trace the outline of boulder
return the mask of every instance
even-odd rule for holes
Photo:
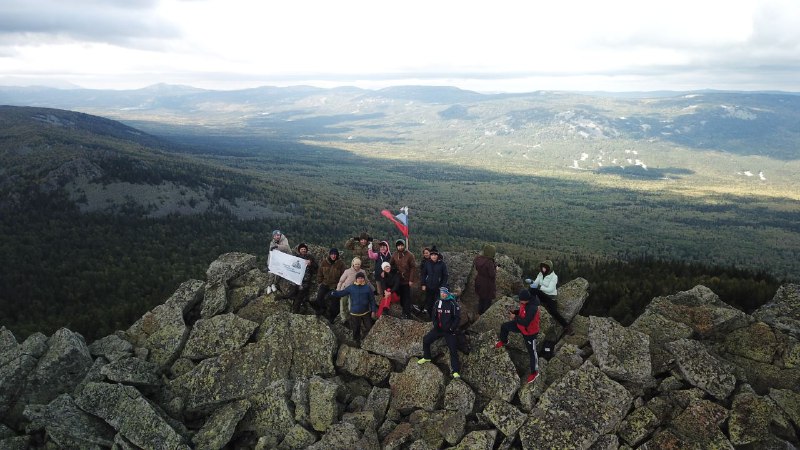
[[[773,327],[794,336],[796,339],[800,339],[800,284],[785,284],[779,288],[771,301],[757,309],[753,314],[754,318],[769,324]]]
[[[28,430],[37,430],[44,429],[51,440],[61,448],[88,448],[100,446],[109,448],[113,443],[116,432],[112,427],[102,420],[81,410],[75,403],[72,397],[67,394],[62,394],[47,405],[31,405],[26,407],[24,413],[25,418],[29,420]]]
[[[247,397],[250,407],[238,426],[240,431],[251,431],[260,436],[266,436],[270,442],[280,442],[295,424],[294,413],[290,400],[292,385],[291,380],[276,380],[262,391]]]
[[[113,334],[97,340],[88,346],[90,354],[95,357],[101,356],[111,362],[130,357],[133,355],[133,345],[129,342],[115,334]]]
[[[527,449],[550,448],[588,448],[601,436],[610,432],[616,428],[627,413],[633,399],[630,393],[621,385],[611,379],[588,361],[577,370],[572,371],[547,389],[519,432],[523,448]]]
[[[589,286],[589,282],[585,279],[579,277],[568,282],[558,287],[558,293],[556,301],[558,312],[570,323],[582,308],[589,294],[588,290]]]
[[[47,341],[47,349],[27,378],[20,400],[27,404],[47,404],[63,393],[70,392],[83,380],[93,363],[89,350],[82,336],[67,329],[63,328],[55,332]]]
[[[175,293],[163,304],[156,307],[141,318],[125,332],[126,339],[135,346],[144,348],[148,350],[148,360],[153,362],[164,368],[168,368],[179,356],[189,334],[189,330],[183,318],[202,298],[204,291],[204,282],[197,280],[190,280],[181,284]]]
[[[687,291],[683,291],[673,295],[653,299],[648,307],[653,312],[659,314],[669,320],[685,324],[691,327],[693,331],[702,337],[708,337],[714,333],[727,332],[747,325],[749,319],[745,313],[722,302],[717,295],[705,286],[699,285]]]
[[[759,396],[745,385],[746,388],[734,396],[728,421],[728,431],[731,443],[738,446],[752,444],[767,440],[771,436],[770,425],[776,412],[772,402]]]
[[[351,450],[355,448],[355,444],[359,441],[361,435],[353,424],[347,423],[340,423],[331,426],[319,441],[306,448],[309,450]]]
[[[674,355],[679,370],[684,379],[693,385],[705,391],[719,400],[724,400],[729,396],[735,387],[736,379],[732,374],[725,369],[725,365],[715,357],[710,354],[703,344],[697,341],[688,339],[683,339],[666,344],[666,348]]]
[[[161,378],[159,374],[159,366],[154,363],[137,358],[127,358],[111,362],[102,366],[100,370],[101,375],[105,376],[108,380],[119,383],[140,386],[157,386],[161,385]]]
[[[643,385],[652,380],[649,344],[649,337],[645,334],[632,329],[625,328],[612,319],[590,316],[589,337],[594,354],[600,369],[613,379]]]
[[[787,389],[769,389],[769,398],[773,400],[794,424],[795,427],[800,428],[800,393]]]
[[[318,439],[316,435],[299,424],[292,427],[286,434],[283,440],[278,446],[278,450],[296,450],[305,449],[315,443]]]
[[[416,410],[409,416],[409,423],[413,426],[414,432],[414,439],[424,441],[426,447],[436,449],[441,447],[444,442],[453,445],[459,442],[464,435],[466,422],[465,416],[459,412],[440,410],[434,411]]]
[[[391,400],[391,390],[385,388],[373,387],[365,402],[364,411],[371,411],[375,417],[376,423],[381,423],[384,421],[389,404]]]
[[[225,352],[238,349],[246,344],[257,327],[257,323],[244,319],[232,313],[228,313],[197,321],[190,333],[181,357],[196,360],[220,355]]]
[[[336,400],[340,387],[336,382],[315,376],[310,379],[309,384],[309,422],[312,428],[317,431],[324,432],[335,423],[338,417],[338,406]]]
[[[454,411],[458,411],[465,415],[472,414],[476,398],[476,396],[474,392],[467,383],[460,379],[456,379],[447,384],[444,395],[444,409]]]
[[[431,363],[421,365],[414,361],[410,361],[402,373],[392,373],[389,380],[392,392],[391,407],[405,414],[409,414],[416,409],[424,409],[430,412],[438,408],[444,388],[444,376],[440,370]]]
[[[382,356],[373,354],[367,351],[345,345],[341,345],[339,349],[336,360],[336,367],[340,370],[353,376],[366,378],[372,385],[379,385],[386,381],[391,373],[392,367],[391,362],[386,358]]]
[[[218,281],[211,283],[206,283],[205,288],[200,317],[203,319],[208,319],[226,310],[228,305],[227,292],[227,288],[226,284],[220,281]]]
[[[628,415],[621,424],[618,434],[626,443],[632,447],[636,447],[641,442],[648,436],[655,431],[660,423],[659,419],[651,409],[645,406],[636,409]]]
[[[412,357],[419,357],[423,356],[422,339],[432,326],[428,323],[401,319],[384,314],[375,323],[369,333],[363,341],[361,347],[362,349],[400,362],[404,364]],[[438,342],[432,348],[432,352],[435,356],[441,352],[442,343]]]
[[[476,392],[480,396],[491,399],[496,398],[506,401],[511,401],[514,395],[520,387],[521,381],[516,369],[509,356],[508,350],[504,348],[495,349],[496,335],[492,331],[472,337],[472,350],[469,355],[464,355],[462,359],[462,369],[460,373],[462,377]]]
[[[209,417],[199,431],[193,436],[192,441],[196,450],[215,450],[223,448],[227,445],[234,433],[238,424],[250,407],[250,402],[243,400],[232,402],[222,406]]]
[[[702,448],[724,448],[733,449],[733,445],[727,439],[719,427],[729,415],[724,407],[708,400],[699,399],[691,403],[671,424],[677,435],[685,441]]]
[[[482,430],[480,431],[472,431],[463,438],[460,443],[452,448],[454,450],[493,450],[497,435],[497,430]]]
[[[17,344],[11,333],[4,329],[4,350],[0,355],[0,416],[5,417],[7,412],[12,408],[25,386],[25,381],[36,366],[38,359],[46,350],[46,337],[38,333],[31,336],[26,342],[31,341],[27,348],[42,347],[33,354],[25,350],[26,346]],[[38,342],[43,345],[32,345],[33,342]]]
[[[482,413],[493,425],[507,437],[513,437],[524,423],[528,416],[509,403],[494,398],[484,409]]]
[[[768,324],[761,322],[756,322],[747,327],[735,330],[725,336],[725,352],[760,362],[770,364],[772,363],[780,346],[777,336]]]
[[[226,284],[231,280],[240,276],[256,268],[256,256],[244,253],[234,252],[230,252],[219,256],[217,260],[213,261],[209,266],[206,272],[206,278],[210,283],[219,282]]]
[[[382,441],[382,450],[391,450],[403,448],[403,446],[414,438],[415,432],[413,427],[409,422],[404,422],[399,424],[395,427],[386,435]]]

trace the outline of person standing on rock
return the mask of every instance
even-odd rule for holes
[[[383,263],[391,260],[392,255],[389,249],[389,243],[386,241],[381,241],[379,245],[379,251],[374,253],[371,242],[368,246],[368,256],[370,260],[374,261],[375,268],[374,271],[374,279],[376,283],[377,293],[378,298],[382,298],[384,293],[386,286],[383,282],[381,274],[383,270],[382,267]]]
[[[356,274],[365,272],[362,269],[362,261],[359,257],[354,257],[351,262],[351,267],[345,270],[340,277],[336,290],[339,291],[343,290],[354,283],[356,279]],[[342,323],[347,323],[348,313],[348,299],[342,296],[340,302],[339,317]],[[367,281],[367,285],[374,290],[373,286]]]
[[[432,318],[434,304],[439,294],[440,287],[448,287],[448,272],[446,264],[441,260],[441,256],[436,246],[433,246],[430,251],[430,255],[428,260],[424,260],[421,272],[420,286],[425,295],[424,311],[426,318]]]
[[[363,335],[366,336],[371,328],[376,315],[376,307],[373,287],[368,284],[364,272],[360,271],[355,274],[355,279],[353,283],[341,290],[337,290],[330,293],[330,296],[337,298],[344,298],[349,296],[350,300],[349,317],[350,323],[353,333],[353,339],[360,345],[362,337],[361,332],[363,328]]]
[[[431,345],[440,338],[444,338],[450,354],[450,364],[453,378],[460,378],[460,364],[458,354],[458,339],[457,335],[460,322],[460,306],[457,299],[446,287],[439,288],[439,298],[435,303],[432,318],[432,329],[423,338],[423,357],[416,362],[421,365],[431,361],[432,360]]]
[[[273,250],[277,250],[291,255],[291,249],[287,238],[281,231],[276,229],[272,232],[272,236],[268,248],[268,257]],[[278,282],[278,276],[269,272],[268,286],[266,293],[269,294],[279,291]]]
[[[474,259],[473,266],[476,271],[475,282],[475,291],[479,300],[478,314],[482,314],[488,310],[496,296],[496,276],[497,266],[495,259],[496,250],[494,246],[490,244],[486,244],[483,248],[481,254]]]
[[[413,254],[406,250],[404,239],[399,239],[395,242],[396,250],[391,259],[391,264],[398,272],[401,280],[398,294],[399,296],[403,311],[403,318],[407,319],[411,318],[411,290],[419,274],[417,265]]]
[[[321,262],[317,275],[317,280],[319,285],[314,307],[316,314],[319,315],[325,314],[331,305],[326,304],[327,294],[331,291],[336,289],[339,280],[345,269],[344,263],[339,258],[339,252],[337,248],[331,248],[329,252],[329,256]],[[336,309],[338,312],[338,301]]]
[[[527,279],[524,281],[529,286],[529,290],[532,295],[538,298],[540,302],[547,310],[550,314],[562,327],[565,333],[572,334],[572,326],[558,311],[556,302],[558,278],[552,268],[553,264],[551,260],[545,260],[540,263],[539,270],[535,280]]]
[[[530,374],[527,379],[527,384],[535,381],[539,374],[538,369],[538,357],[536,349],[536,341],[540,328],[539,300],[526,289],[522,289],[518,295],[520,306],[517,310],[509,311],[509,315],[510,321],[506,322],[501,325],[499,340],[495,344],[495,349],[500,349],[508,344],[508,336],[510,332],[516,332],[521,333],[530,358]]]
[[[309,253],[307,244],[301,242],[296,249],[296,256],[305,260],[306,264],[306,269],[300,286],[292,284],[290,291],[280,298],[292,299],[292,312],[296,314],[300,312],[303,304],[309,300],[311,281],[316,273],[318,266],[313,256]]]

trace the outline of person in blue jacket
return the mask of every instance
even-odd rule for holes
[[[338,298],[350,295],[350,323],[353,333],[353,338],[360,346],[362,327],[364,336],[367,335],[373,324],[377,309],[373,289],[366,281],[366,275],[362,272],[357,272],[354,283],[343,289],[331,292],[330,296]]]
[[[453,378],[460,378],[460,366],[458,354],[458,341],[457,334],[460,321],[460,306],[456,296],[450,293],[447,288],[443,287],[439,289],[440,297],[435,304],[431,331],[426,334],[423,339],[423,357],[418,360],[418,364],[424,364],[432,360],[431,349],[431,345],[440,338],[444,338],[449,350],[450,356],[450,364]]]

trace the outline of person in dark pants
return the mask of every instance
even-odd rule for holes
[[[316,272],[318,267],[314,257],[308,251],[308,246],[304,243],[300,243],[296,250],[296,256],[306,260],[306,268],[304,276],[300,285],[292,285],[288,293],[278,298],[292,299],[292,313],[300,313],[303,304],[309,300],[311,282]]]
[[[475,282],[475,291],[479,299],[478,310],[479,314],[483,314],[491,305],[496,296],[496,275],[497,265],[494,258],[496,253],[496,249],[493,245],[487,244],[482,248],[482,253],[475,258],[473,264],[476,271]]]
[[[535,381],[539,374],[538,369],[538,357],[536,349],[536,338],[538,337],[540,320],[539,303],[538,299],[531,294],[529,290],[523,288],[518,295],[520,305],[519,309],[509,312],[510,321],[506,322],[501,325],[499,340],[495,344],[496,349],[503,348],[508,342],[508,336],[510,332],[516,332],[521,333],[530,357],[530,368],[531,372],[527,379],[527,384]]]
[[[460,321],[460,306],[456,297],[450,293],[447,288],[443,287],[440,290],[440,298],[435,304],[431,331],[426,334],[423,339],[423,357],[418,360],[418,364],[424,364],[432,360],[431,349],[431,345],[440,338],[444,338],[449,350],[450,356],[450,364],[453,378],[460,378],[460,365],[458,355],[458,339],[457,334]]]
[[[572,334],[572,328],[568,321],[558,311],[556,302],[558,278],[552,268],[553,264],[551,260],[545,260],[540,263],[540,269],[535,280],[527,279],[525,281],[529,286],[529,290],[532,295],[538,298],[541,304],[546,308],[549,313],[562,327],[565,333]]]
[[[395,268],[400,276],[400,284],[398,293],[403,312],[403,318],[407,319],[411,318],[411,302],[412,294],[411,289],[416,281],[419,274],[417,265],[413,254],[406,250],[405,242],[403,239],[399,239],[395,242],[396,250],[390,261],[392,267]]]
[[[421,288],[425,293],[425,303],[424,310],[427,318],[432,320],[434,308],[433,307],[436,300],[439,296],[439,291],[441,287],[448,287],[448,272],[446,264],[441,260],[441,256],[435,245],[430,249],[430,256],[428,260],[423,261],[423,265],[421,271],[421,278],[420,282]]]
[[[365,337],[371,328],[376,315],[376,307],[373,288],[366,281],[366,275],[362,272],[357,272],[354,283],[341,290],[333,291],[328,295],[338,298],[342,298],[349,295],[350,299],[349,319],[353,334],[353,339],[360,344],[362,338],[361,333],[363,327]],[[334,312],[338,312],[338,308]]]
[[[346,269],[343,262],[339,258],[339,253],[337,248],[331,248],[329,252],[329,256],[323,260],[319,267],[317,278],[319,285],[315,303],[313,306],[317,315],[324,314],[330,305],[326,304],[327,295],[330,291],[335,290],[341,276]],[[336,302],[337,311],[340,303]]]

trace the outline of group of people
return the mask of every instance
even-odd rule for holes
[[[353,256],[350,267],[346,267],[337,248],[331,248],[326,258],[317,263],[305,243],[298,244],[293,255],[306,260],[306,271],[300,284],[292,284],[288,291],[278,297],[292,300],[292,312],[299,313],[307,301],[315,314],[324,316],[332,323],[338,319],[349,324],[355,341],[359,343],[375,322],[392,303],[400,303],[403,318],[410,318],[415,307],[412,303],[412,288],[418,283],[424,295],[423,305],[419,309],[425,319],[432,322],[432,328],[423,339],[423,357],[417,361],[421,365],[431,361],[431,346],[438,339],[444,339],[449,350],[452,378],[459,378],[460,364],[458,354],[461,319],[461,308],[457,294],[450,291],[448,270],[443,256],[435,246],[423,249],[421,262],[417,264],[415,256],[406,249],[406,240],[396,239],[393,253],[387,240],[380,241],[376,249],[370,236],[365,231],[358,236],[348,239],[344,246]],[[509,320],[501,326],[495,349],[502,349],[508,342],[509,332],[521,333],[530,357],[530,373],[526,382],[533,382],[538,376],[538,359],[536,341],[539,331],[539,306],[543,305],[567,332],[571,332],[571,326],[556,309],[557,279],[551,260],[541,262],[536,278],[525,280],[527,287],[518,293],[519,308],[509,311]],[[488,243],[472,263],[475,270],[475,291],[478,298],[478,313],[483,315],[488,310],[496,296],[497,264],[495,260],[496,248]],[[274,230],[268,249],[290,253],[288,238],[279,230]],[[280,292],[277,280],[272,277],[266,293]],[[315,276],[318,286],[315,298],[311,301],[311,283]]]

